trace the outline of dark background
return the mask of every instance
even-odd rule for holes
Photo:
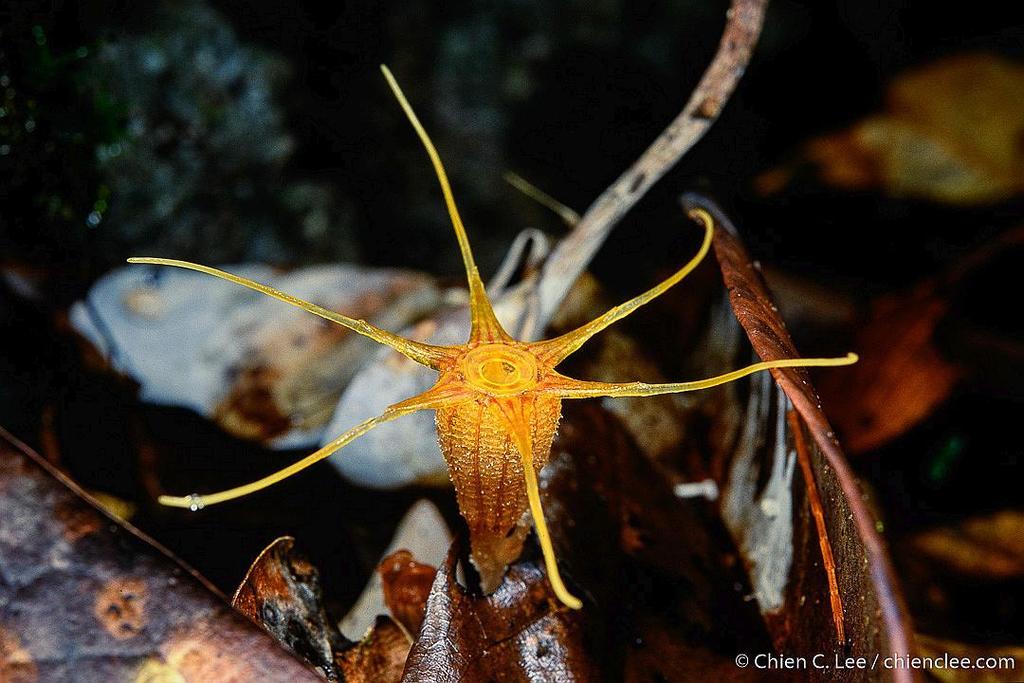
[[[150,253],[214,263],[260,260],[291,267],[335,259],[416,269],[458,280],[460,267],[446,214],[425,156],[377,70],[389,63],[442,152],[483,272],[492,273],[515,234],[528,224],[559,234],[559,222],[502,182],[503,171],[514,170],[580,212],[650,143],[682,105],[714,52],[724,23],[725,2],[540,2],[529,0],[436,3],[415,1],[398,3],[250,3],[17,2],[0,11],[0,68],[5,114],[0,120],[0,266],[32,284],[34,296],[24,297],[6,279],[0,304],[0,422],[37,446],[52,396],[73,409],[78,430],[110,449],[127,448],[126,427],[98,423],[132,403],[131,393],[96,389],[80,366],[80,352],[54,322],[100,276],[132,254]],[[771,4],[761,41],[738,91],[710,132],[615,230],[591,267],[614,296],[633,294],[681,261],[683,221],[675,198],[684,190],[705,191],[728,207],[754,257],[778,271],[804,278],[857,307],[945,270],[1020,222],[1020,198],[966,208],[891,196],[880,190],[842,191],[802,177],[768,197],[755,191],[756,177],[793,159],[809,138],[843,129],[883,107],[884,86],[903,70],[971,50],[1024,59],[1024,12],[1013,3],[835,2],[779,0]],[[967,383],[916,429],[854,463],[877,489],[894,535],[984,512],[1020,506],[1019,360],[1005,382]],[[941,607],[910,591],[915,617],[934,631],[969,640],[1018,643],[1023,633],[1020,582],[973,583],[956,577],[943,584],[952,597]],[[957,293],[951,327],[964,319],[1018,345],[1021,338],[1019,248],[1001,256]],[[183,449],[215,439],[227,459],[245,463],[251,450],[184,411],[142,409],[153,433]],[[161,539],[226,587],[238,577],[203,555],[224,540],[211,526],[174,531]],[[348,488],[344,493],[395,516],[413,496],[410,492],[381,496]],[[235,70],[197,78],[185,56],[204,52]],[[813,351],[823,331],[797,323],[797,345]],[[304,479],[327,497],[343,483]],[[129,496],[128,476],[112,488]],[[282,506],[291,488],[271,499]]]

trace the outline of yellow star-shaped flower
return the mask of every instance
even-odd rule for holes
[[[423,393],[388,407],[384,412],[357,425],[312,454],[282,470],[251,483],[216,493],[160,497],[161,504],[196,509],[257,492],[322,460],[378,425],[419,410],[435,410],[439,443],[455,488],[460,511],[470,530],[471,557],[480,571],[483,590],[490,592],[500,583],[505,565],[518,555],[529,525],[525,513],[529,507],[553,591],[564,604],[577,610],[583,603],[569,591],[562,580],[544,518],[538,486],[538,473],[549,459],[563,400],[599,397],[628,397],[687,392],[717,386],[768,368],[848,365],[858,360],[853,353],[841,358],[791,359],[761,362],[715,377],[687,382],[651,384],[641,382],[609,383],[578,380],[561,374],[554,369],[591,337],[662,294],[696,268],[710,249],[714,227],[712,216],[697,208],[690,216],[704,227],[704,239],[696,255],[672,276],[651,289],[573,331],[545,341],[526,342],[513,339],[498,322],[482,282],[439,154],[387,67],[381,67],[385,77],[420,138],[434,167],[456,234],[469,283],[471,327],[468,343],[456,346],[439,346],[413,341],[299,299],[265,285],[208,266],[163,258],[130,258],[131,263],[174,266],[206,273],[266,294],[362,334],[438,372],[437,383]]]

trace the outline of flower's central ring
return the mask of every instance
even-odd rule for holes
[[[533,388],[537,382],[537,363],[535,357],[527,351],[502,344],[486,344],[470,350],[463,358],[461,363],[464,376],[468,383],[481,391],[498,396],[514,395]]]

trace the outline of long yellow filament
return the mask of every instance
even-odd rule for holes
[[[543,513],[536,473],[535,473],[532,453],[521,451],[525,479],[529,504],[538,540],[540,544],[549,580],[554,591],[559,600],[567,606],[573,609],[582,609],[582,601],[571,594],[565,585],[560,575],[554,550]]]
[[[512,171],[508,171],[503,176],[504,180],[523,194],[559,216],[569,227],[573,227],[581,220],[579,213],[555,199],[522,177]]]
[[[545,391],[567,399],[577,399],[599,397],[634,397],[689,392],[705,389],[731,382],[760,371],[774,368],[797,367],[830,367],[851,365],[859,361],[856,353],[848,353],[845,357],[833,358],[794,358],[760,362],[720,375],[706,379],[675,383],[651,384],[640,382],[614,383],[594,382],[563,377],[548,380],[548,385]]]
[[[157,501],[164,506],[188,508],[194,511],[212,505],[239,498],[266,488],[299,472],[328,457],[355,439],[382,423],[416,410],[410,409],[403,411],[390,411],[365,421],[340,436],[310,455],[272,474],[247,484],[211,494],[191,494],[187,496],[160,496]]]
[[[251,289],[299,308],[345,327],[393,349],[419,363],[436,369],[444,359],[451,357],[451,352],[446,348],[409,340],[371,325],[365,321],[351,318],[298,298],[264,284],[211,267],[186,261],[164,258],[135,257],[127,259],[128,263],[169,266],[201,272]]]
[[[534,402],[533,397],[518,396],[493,400],[490,408],[503,418],[509,434],[521,457],[529,505],[537,536],[542,552],[549,581],[557,598],[567,606],[573,609],[580,609],[583,603],[570,593],[561,578],[554,549],[543,513],[533,455],[532,429]]]
[[[420,139],[429,157],[440,185],[444,200],[455,231],[467,276],[470,291],[471,303],[472,341],[480,341],[507,340],[512,339],[504,331],[494,314],[476,265],[462,219],[458,211],[447,174],[442,161],[432,141],[391,72],[385,65],[380,65],[381,70],[390,87],[412,126]]]
[[[624,318],[642,306],[657,298],[692,272],[701,262],[710,250],[714,229],[713,218],[704,209],[694,209],[690,216],[701,222],[705,230],[703,241],[695,256],[671,276],[654,287],[632,299],[611,309],[606,313],[574,330],[553,339],[538,343],[535,347],[537,354],[553,364],[557,364],[578,349],[588,340],[603,329]]]

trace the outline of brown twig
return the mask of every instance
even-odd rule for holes
[[[560,242],[545,263],[538,287],[540,308],[533,330],[537,335],[543,330],[576,280],[619,220],[700,139],[717,118],[745,70],[761,30],[768,0],[733,0],[727,15],[727,22],[717,53],[683,109],[639,159],[597,198],[571,233]]]
[[[836,629],[837,641],[840,646],[845,643],[844,615],[841,594],[839,588],[835,562],[824,517],[824,511],[820,494],[811,463],[809,450],[799,415],[795,410],[789,410],[787,416],[803,478],[808,500],[815,523],[824,568],[828,582],[831,608]]]

